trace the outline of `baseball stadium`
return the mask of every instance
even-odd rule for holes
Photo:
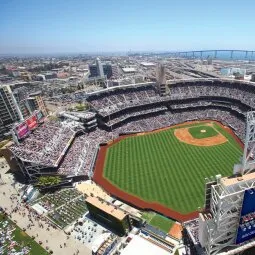
[[[95,92],[87,93],[80,91],[54,98],[55,101],[66,102],[73,102],[86,101],[90,106],[90,112],[75,116],[71,112],[61,116],[62,121],[54,121],[46,119],[33,125],[33,129],[21,137],[17,136],[18,143],[9,146],[10,157],[28,178],[32,181],[42,175],[61,175],[61,184],[66,184],[83,179],[92,179],[112,195],[141,209],[153,210],[173,219],[181,221],[194,218],[203,205],[205,178],[219,174],[226,176],[233,174],[233,165],[240,163],[245,135],[245,126],[246,112],[255,108],[254,95],[255,95],[254,84],[246,81],[232,81],[216,78],[202,79],[169,81],[165,84],[153,82],[125,85],[118,87],[110,87]],[[67,121],[70,116],[81,125],[75,127]]]
[[[215,78],[201,78],[192,80],[173,80],[165,82],[149,82],[111,87],[89,93],[81,91],[52,98],[53,102],[70,103],[86,102],[90,109],[80,113],[68,111],[60,113],[55,119],[36,112],[21,123],[17,123],[12,129],[13,141],[1,150],[11,168],[24,175],[30,184],[36,184],[41,176],[58,176],[58,182],[44,187],[39,190],[48,193],[66,187],[70,188],[81,181],[91,179],[109,195],[112,202],[121,202],[139,212],[139,219],[145,232],[154,227],[154,231],[165,237],[174,226],[183,227],[186,245],[197,254],[215,254],[232,246],[238,249],[248,249],[253,241],[255,225],[253,221],[255,209],[248,206],[254,204],[255,162],[254,158],[255,146],[255,86],[253,82]],[[80,207],[84,208],[85,201],[75,208],[80,213]],[[118,210],[118,205],[111,205],[109,210]],[[67,222],[73,222],[74,218],[70,216]],[[63,211],[63,217],[69,214]],[[211,234],[217,232],[214,239]],[[250,231],[247,238],[247,227]],[[201,250],[208,253],[197,253]],[[132,223],[137,218],[133,216]],[[179,221],[177,225],[172,222]],[[101,205],[102,201],[96,201]]]

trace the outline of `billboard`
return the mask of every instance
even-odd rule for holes
[[[17,135],[18,139],[20,139],[27,135],[29,131],[27,124],[24,122],[22,123],[17,126],[16,125],[15,131]]]
[[[29,130],[34,129],[37,125],[37,119],[36,115],[33,115],[27,119],[26,121],[27,127],[28,125]]]
[[[255,237],[255,189],[249,189],[244,192],[243,202],[241,211],[240,218],[239,226],[237,232],[236,244],[240,244],[241,243],[249,240]]]

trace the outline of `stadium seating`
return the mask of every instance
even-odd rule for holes
[[[19,144],[11,147],[12,152],[19,158],[26,162],[34,162],[43,166],[52,167],[57,167],[57,173],[64,175],[90,175],[92,171],[99,144],[104,143],[114,138],[118,137],[120,133],[141,132],[154,130],[188,121],[208,119],[217,120],[230,127],[240,139],[244,141],[245,135],[245,113],[247,109],[255,108],[255,90],[253,86],[243,84],[218,81],[202,82],[180,82],[169,86],[169,92],[167,96],[161,97],[157,94],[156,90],[152,85],[146,86],[108,90],[88,96],[83,92],[79,92],[62,96],[56,99],[63,103],[74,102],[81,100],[87,100],[99,114],[97,117],[100,121],[101,125],[98,129],[75,138],[76,132],[69,127],[62,126],[60,122],[47,122],[40,126],[23,141]],[[220,97],[224,99],[218,101],[213,100],[214,97]],[[64,155],[63,161],[59,159]]]
[[[55,122],[51,121],[44,124],[40,126],[32,133],[25,139],[18,144],[14,145],[10,147],[11,151],[19,158],[26,162],[33,162],[39,164],[50,167],[58,165],[58,162],[61,156],[67,148],[68,144],[75,136],[75,132],[69,127],[62,126],[61,122]]]

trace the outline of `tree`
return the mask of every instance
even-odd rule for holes
[[[76,110],[79,111],[84,111],[88,108],[87,104],[83,103],[81,101],[77,103],[79,104],[75,106]]]
[[[38,178],[38,180],[37,185],[41,187],[49,186],[58,185],[61,181],[60,177],[58,176],[42,176]]]

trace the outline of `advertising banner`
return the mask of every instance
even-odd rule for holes
[[[26,122],[28,126],[29,130],[30,130],[34,129],[37,125],[37,117],[34,115],[32,116],[26,120]]]
[[[242,206],[239,225],[237,233],[236,244],[240,244],[241,243],[249,240],[255,237],[255,190],[253,189],[249,189],[244,192],[243,204]]]
[[[29,131],[27,124],[25,122],[17,126],[15,132],[16,130],[16,132],[18,139],[20,139],[27,135],[27,134]]]

